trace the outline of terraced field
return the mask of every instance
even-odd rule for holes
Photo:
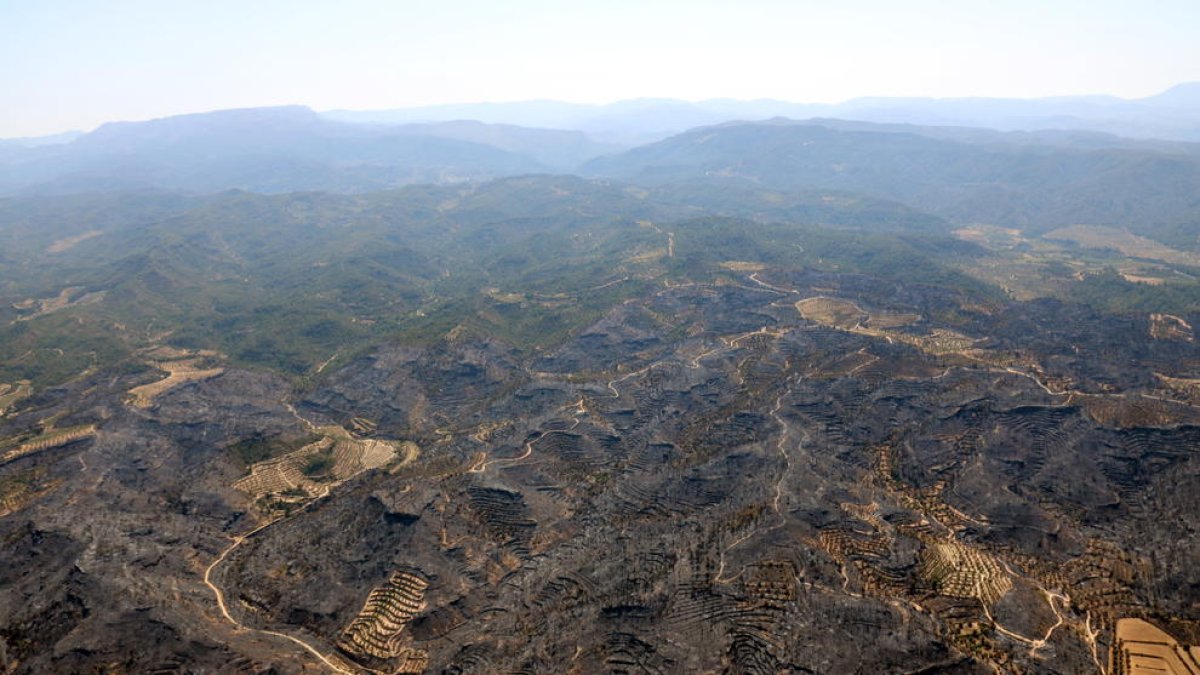
[[[922,576],[936,587],[941,594],[961,598],[974,598],[988,605],[995,603],[1012,588],[1012,581],[995,560],[976,549],[954,542],[932,542],[923,549]]]
[[[1181,645],[1176,639],[1144,620],[1129,618],[1117,621],[1116,634],[1109,670],[1110,675],[1200,675],[1200,647]]]
[[[61,480],[48,479],[44,471],[33,470],[6,476],[0,479],[0,518],[19,511],[36,500],[50,493],[62,484]]]
[[[20,381],[13,384],[4,383],[0,383],[0,416],[2,416],[18,402],[32,393],[31,383],[28,381]]]
[[[91,424],[58,429],[48,429],[41,433],[28,438],[21,437],[0,441],[0,466],[11,463],[19,459],[95,436],[97,432],[96,426]]]
[[[97,303],[102,301],[105,295],[104,291],[87,292],[83,287],[68,287],[61,290],[57,296],[46,298],[31,298],[12,304],[13,308],[21,312],[18,321],[27,321],[72,307]]]
[[[143,409],[154,405],[155,399],[168,391],[187,383],[208,380],[224,373],[224,367],[200,367],[203,363],[215,354],[207,354],[189,359],[187,352],[179,353],[169,350],[167,354],[174,359],[152,361],[151,365],[168,374],[165,378],[151,383],[132,388],[129,392],[130,404]]]
[[[422,651],[408,648],[409,636],[404,633],[408,624],[425,609],[424,594],[429,582],[408,572],[395,572],[384,585],[372,590],[362,608],[344,632],[337,647],[363,665],[377,668],[387,663],[387,671],[394,674],[423,673],[428,663],[428,654]]]
[[[802,318],[818,324],[863,335],[883,338],[891,342],[898,342],[910,345],[931,354],[956,354],[971,350],[979,341],[947,328],[935,328],[925,335],[921,335],[891,330],[919,322],[921,318],[919,314],[898,312],[880,312],[868,313],[856,304],[847,300],[827,297],[811,297],[797,302],[795,306]]]
[[[328,491],[337,485],[365,471],[387,467],[398,469],[416,459],[420,451],[415,444],[371,439],[357,439],[341,427],[330,426],[315,429],[322,438],[285,455],[254,464],[249,469],[249,474],[234,483],[235,488],[245,493],[256,503],[284,505],[301,502]]]
[[[1178,340],[1188,342],[1193,342],[1195,338],[1193,329],[1190,323],[1183,319],[1173,315],[1153,312],[1150,316],[1150,336],[1156,339],[1171,340]]]

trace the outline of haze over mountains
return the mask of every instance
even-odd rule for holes
[[[10,142],[0,146],[0,196],[148,189],[211,192],[234,189],[273,193],[316,191],[359,193],[420,183],[447,184],[529,174],[568,173],[649,185],[698,182],[730,187],[785,191],[834,190],[896,202],[959,222],[1002,222],[1045,230],[1075,221],[1117,226],[1128,222],[1175,245],[1191,245],[1195,237],[1187,230],[1200,212],[1200,143],[1129,137],[1153,132],[1174,119],[1174,138],[1192,137],[1200,126],[1200,85],[1181,85],[1159,95],[1131,102],[1104,96],[1027,100],[976,100],[860,99],[837,106],[802,106],[777,102],[639,100],[598,107],[546,102],[437,107],[395,111],[321,114],[300,106],[219,111],[140,122],[115,122],[63,143]],[[816,118],[800,121],[791,118],[816,112],[889,120],[885,123]],[[970,123],[976,126],[919,126],[913,120]],[[654,139],[636,147],[595,140]],[[1127,137],[1094,129],[1125,130]]]
[[[1197,155],[1197,147],[1163,141],[1200,141],[1200,84],[1182,84],[1155,96],[1131,101],[1103,96],[1038,99],[908,99],[862,98],[835,105],[797,104],[778,101],[709,100],[696,103],[663,99],[641,99],[594,106],[547,101],[426,107],[396,110],[315,112],[300,106],[219,111],[140,122],[112,122],[86,134],[70,132],[50,137],[0,140],[0,194],[158,188],[209,191],[233,188],[271,192],[306,190],[359,192],[415,183],[446,183],[528,173],[595,171],[607,164],[584,165],[588,160],[663,139],[695,127],[786,118],[837,129],[916,135],[957,143],[1156,151]],[[852,125],[835,122],[834,118],[888,126]],[[985,134],[982,130],[1031,133]]]
[[[734,123],[697,129],[616,155],[594,159],[581,168],[582,173],[650,185],[701,179],[717,186],[733,183],[780,190],[811,189],[842,190],[900,202],[960,222],[1002,223],[1042,232],[1072,221],[1111,225],[1138,223],[1139,230],[1193,242],[1192,228],[1200,218],[1200,156],[1189,146],[1170,152],[1129,150],[1120,146],[1075,148],[1067,141],[1071,136],[1051,136],[1042,144],[1011,143],[1002,137],[961,134],[953,140],[936,137],[937,133],[860,124],[851,126],[818,120],[809,122]]]
[[[424,127],[422,134],[406,128],[375,128],[328,121],[299,106],[225,111],[180,116],[145,122],[107,124],[66,144],[0,149],[4,164],[0,190],[58,192],[153,188],[209,191],[233,188],[273,192],[300,190],[362,191],[420,182],[450,182],[548,170],[532,155],[521,155],[489,145],[454,138],[455,128],[470,136],[472,125],[452,125],[437,131]],[[549,143],[560,155],[582,145],[585,152],[572,160],[588,156],[588,141],[567,132],[547,132]]]
[[[665,99],[633,99],[605,105],[586,105],[544,101],[433,106],[392,110],[364,111],[335,110],[324,113],[327,117],[346,121],[394,124],[465,119],[525,126],[579,130],[600,141],[631,145],[657,140],[692,127],[736,120],[762,120],[777,117],[800,119],[819,117],[878,122],[941,126],[968,126],[1010,131],[1051,129],[1096,131],[1131,137],[1200,141],[1200,83],[1183,83],[1152,97],[1130,100],[1107,96],[1068,96],[1038,99],[970,98],[950,99],[863,97],[836,104],[811,104],[769,100],[746,101],[719,99],[694,102]]]

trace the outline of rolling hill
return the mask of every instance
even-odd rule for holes
[[[1194,228],[1200,221],[1200,159],[1189,144],[1175,152],[1120,148],[1083,149],[1058,145],[1000,142],[990,134],[930,132],[920,133],[888,127],[820,121],[798,122],[783,119],[760,123],[735,123],[695,129],[660,142],[590,161],[582,167],[583,174],[658,185],[679,181],[707,180],[715,191],[729,185],[781,189],[832,189],[897,201],[960,223],[985,222],[1040,231],[1080,223],[1128,227],[1144,235],[1189,248],[1195,246]]]
[[[612,148],[591,142],[579,132],[531,129],[465,122],[397,127],[347,124],[328,120],[301,106],[220,111],[139,122],[110,123],[68,142],[28,147],[22,145],[0,146],[0,194],[37,193],[61,194],[118,190],[152,189],[206,192],[235,189],[277,193],[301,190],[361,192],[417,183],[448,183],[543,171],[575,165]]]

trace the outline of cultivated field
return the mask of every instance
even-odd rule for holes
[[[25,379],[14,384],[0,383],[0,415],[2,415],[15,404],[19,400],[28,396],[32,391],[30,382]]]
[[[398,468],[414,460],[420,451],[415,443],[353,438],[343,427],[321,427],[316,430],[322,437],[318,440],[290,453],[254,464],[250,468],[250,474],[234,483],[234,487],[250,496],[256,501],[265,499],[292,502],[306,500],[362,472],[391,465]]]
[[[797,310],[804,319],[824,325],[847,330],[853,330],[861,328],[861,324],[869,318],[867,312],[851,301],[841,299],[818,296],[798,301],[795,305]]]
[[[804,319],[823,325],[862,335],[883,338],[891,342],[898,342],[910,345],[928,353],[935,355],[961,353],[971,350],[978,340],[948,329],[936,328],[923,336],[889,329],[910,325],[920,321],[920,315],[910,313],[868,312],[849,300],[819,296],[798,301],[794,306]]]
[[[758,272],[766,269],[766,265],[758,262],[740,261],[726,261],[719,264],[721,268],[733,271],[746,272]]]
[[[1149,315],[1150,323],[1150,336],[1156,339],[1169,340],[1178,340],[1189,342],[1194,342],[1194,334],[1192,326],[1182,318],[1169,314],[1153,313]]]
[[[129,391],[131,405],[141,408],[147,408],[153,405],[155,398],[169,390],[189,382],[206,380],[220,375],[224,372],[224,368],[199,368],[204,359],[198,358],[183,358],[171,361],[151,361],[152,365],[167,373],[167,377],[159,381],[136,387]]]
[[[1133,618],[1124,618],[1117,621],[1116,636],[1111,653],[1109,675],[1200,675],[1200,647],[1182,645],[1173,637],[1145,620]]]
[[[45,249],[45,253],[62,253],[85,241],[103,234],[102,230],[91,230],[81,234],[56,240]]]
[[[37,436],[22,441],[0,454],[0,467],[17,459],[37,453],[48,449],[65,445],[95,435],[96,431],[95,426],[90,424],[59,429],[48,430]]]
[[[953,597],[975,598],[986,604],[994,603],[1012,588],[1012,580],[992,557],[981,551],[959,543],[946,541],[931,543],[925,547],[922,553],[921,575],[936,587],[941,594]]]
[[[426,608],[424,597],[428,581],[408,572],[395,572],[386,583],[372,590],[360,611],[345,630],[338,644],[340,650],[367,666],[382,665],[382,662],[391,662],[388,673],[423,673],[429,660],[426,652],[406,647],[405,629],[410,621]]]
[[[1200,266],[1200,257],[1195,254],[1177,250],[1155,241],[1117,228],[1089,225],[1076,225],[1058,229],[1043,235],[1045,239],[1053,241],[1069,241],[1086,248],[1115,250],[1128,257],[1157,260],[1173,264],[1193,266]]]
[[[83,287],[68,287],[61,290],[57,296],[50,298],[31,298],[11,304],[13,308],[22,312],[30,312],[19,317],[17,321],[25,321],[71,307],[95,303],[103,299],[107,291],[85,292]]]
[[[1017,229],[1000,227],[995,225],[977,224],[954,230],[953,235],[957,238],[984,246],[988,248],[997,249],[1013,248],[1029,241],[1022,236],[1022,232]]]

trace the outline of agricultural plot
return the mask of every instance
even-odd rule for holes
[[[397,469],[415,459],[419,449],[413,443],[354,438],[342,427],[321,427],[316,430],[323,437],[290,453],[251,465],[249,474],[234,483],[234,487],[257,501],[277,501],[285,503],[304,501],[365,471],[390,466]]]
[[[1175,340],[1187,342],[1194,342],[1194,332],[1190,323],[1180,317],[1169,314],[1159,313],[1151,313],[1149,317],[1150,323],[1150,337],[1161,340]]]
[[[375,669],[386,665],[394,675],[425,672],[429,656],[424,651],[408,648],[409,637],[405,631],[411,620],[425,609],[424,595],[429,583],[415,574],[399,571],[392,574],[386,583],[372,590],[362,608],[343,633],[336,647],[361,665]]]
[[[902,313],[872,312],[865,324],[867,328],[880,329],[898,328],[920,322],[922,319],[921,315],[913,313]]]
[[[1147,264],[1126,264],[1118,268],[1118,272],[1124,280],[1132,283],[1145,284],[1153,286],[1161,286],[1167,283],[1167,277],[1171,275],[1171,271],[1160,266]]]
[[[43,470],[32,470],[9,476],[0,477],[0,518],[20,510],[40,497],[50,492],[60,485],[62,481],[47,478]]]
[[[1196,277],[1192,271],[1200,262],[1200,254],[1176,249],[1118,228],[1082,225],[1057,229],[1039,237],[1027,238],[1020,231],[990,226],[972,226],[955,231],[956,238],[977,244],[988,250],[988,254],[953,264],[961,273],[1000,288],[1013,300],[1025,302],[1041,298],[1054,298],[1092,303],[1119,312],[1128,312],[1148,305],[1156,298],[1193,298],[1196,292]],[[1169,311],[1182,311],[1192,299],[1163,306]]]
[[[287,493],[298,492],[305,498],[317,492],[317,483],[309,479],[304,472],[310,458],[321,452],[329,450],[335,442],[329,438],[322,439],[286,455],[255,464],[250,469],[250,474],[234,483],[235,488],[250,495],[255,499]]]
[[[205,361],[205,357],[187,358],[178,358],[174,360],[166,360],[150,361],[153,366],[167,373],[167,377],[162,380],[132,388],[129,392],[129,403],[135,407],[147,408],[153,405],[155,398],[172,389],[187,383],[208,380],[224,373],[224,368],[220,367],[205,368],[200,365]],[[166,353],[173,356],[179,352],[172,350]]]
[[[1142,583],[1149,568],[1146,559],[1137,553],[1132,553],[1104,540],[1094,539],[1089,542],[1083,555],[1070,561],[1066,564],[1047,571],[1043,576],[1061,587],[1071,589],[1071,601],[1078,611],[1082,611],[1092,618],[1091,623],[1114,630],[1119,619],[1143,611],[1133,589]]]
[[[1034,254],[1003,251],[993,255],[974,260],[960,268],[964,274],[1002,289],[1010,298],[1023,302],[1045,297],[1052,297],[1065,285],[1077,282],[1083,274],[1101,269],[1085,265],[1058,254]]]
[[[1200,647],[1182,645],[1173,637],[1144,619],[1125,618],[1118,621],[1111,656],[1109,670],[1110,675],[1200,675]]]
[[[1118,228],[1089,225],[1074,225],[1046,233],[1042,238],[1053,241],[1068,241],[1085,248],[1115,250],[1128,257],[1135,258],[1157,260],[1172,264],[1192,266],[1200,266],[1200,257],[1195,254],[1177,250],[1155,241]]]
[[[1078,399],[1087,415],[1098,423],[1115,428],[1131,428],[1165,426],[1176,424],[1200,424],[1200,410],[1188,403],[1164,400],[1156,397],[1144,396],[1112,395],[1110,396],[1083,396]]]
[[[94,425],[82,425],[59,429],[49,428],[39,433],[28,433],[0,440],[0,487],[0,518],[19,511],[43,496],[53,491],[64,482],[62,478],[48,473],[44,465],[36,456],[45,451],[66,446],[93,436],[97,433]],[[31,458],[31,462],[17,462]]]
[[[797,301],[794,305],[802,318],[822,325],[857,334],[886,339],[890,342],[904,343],[931,354],[939,355],[961,353],[970,349],[980,341],[949,329],[936,328],[923,336],[889,329],[910,325],[921,320],[920,316],[912,313],[886,312],[869,313],[853,302],[842,299],[819,296]]]
[[[45,248],[45,252],[52,254],[66,252],[81,243],[88,240],[102,235],[103,231],[94,229],[75,235],[58,239]]]
[[[927,545],[923,552],[921,572],[922,576],[936,587],[941,594],[953,597],[974,598],[986,604],[993,604],[1012,588],[1012,581],[996,561],[985,553],[963,544],[955,542],[937,542]]]
[[[956,229],[952,233],[956,238],[978,244],[991,249],[1010,249],[1029,242],[1019,229],[1007,228],[995,225],[978,224]]]
[[[26,321],[71,307],[95,303],[101,301],[106,295],[106,291],[85,292],[84,287],[68,287],[61,290],[57,296],[50,298],[31,298],[11,304],[21,314],[16,321]]]
[[[798,301],[795,306],[800,315],[805,319],[823,325],[850,331],[861,330],[862,323],[867,320],[869,316],[867,312],[851,301],[841,299],[817,296]]]
[[[22,440],[12,445],[0,455],[0,467],[21,458],[41,452],[52,448],[59,447],[96,435],[96,429],[95,425],[83,425],[60,429],[48,430],[32,438]]]
[[[25,379],[14,384],[0,383],[0,416],[4,415],[11,408],[19,401],[32,393],[31,383]]]
[[[723,261],[719,266],[723,269],[740,272],[757,272],[765,270],[767,267],[764,263],[745,261],[731,261]]]
[[[907,344],[933,355],[960,354],[970,349],[981,340],[969,337],[952,330],[938,328],[925,335],[914,335],[906,333],[882,331],[867,333],[873,334]]]
[[[6,516],[19,510],[36,498],[37,494],[23,485],[18,485],[7,488],[0,488],[0,517]]]
[[[1155,376],[1165,389],[1168,396],[1182,399],[1194,404],[1200,402],[1200,379],[1196,378],[1188,378],[1174,377],[1155,372]]]

